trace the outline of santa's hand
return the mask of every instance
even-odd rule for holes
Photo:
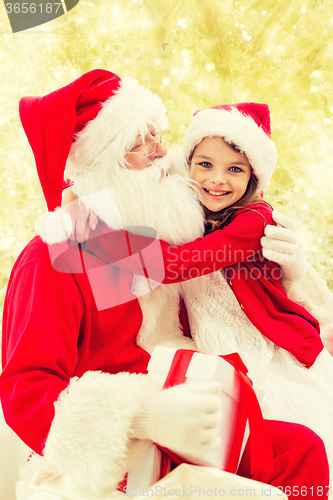
[[[217,383],[192,385],[186,384],[176,386],[153,395],[143,404],[140,414],[134,418],[130,437],[140,439],[149,439],[176,452],[197,455],[202,455],[219,447],[221,443],[219,436],[219,427],[222,416],[220,394],[221,386]]]
[[[62,203],[62,209],[70,215],[72,222],[72,231],[69,237],[70,240],[80,242],[86,241],[88,238],[90,230],[95,230],[98,223],[98,216],[93,212],[88,210],[82,202],[81,204],[71,187],[69,187],[63,190]]]
[[[265,236],[260,240],[263,248],[263,254],[266,259],[276,262],[280,265],[283,275],[283,279],[294,281],[302,278],[306,270],[307,264],[301,237],[294,224],[287,216],[276,211],[273,211],[273,218],[278,225],[276,226],[268,225],[265,229]]]

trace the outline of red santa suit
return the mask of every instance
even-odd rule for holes
[[[145,372],[149,354],[134,343],[142,322],[142,313],[136,298],[127,303],[101,311],[97,310],[86,272],[73,274],[56,272],[50,262],[47,246],[37,237],[28,245],[19,258],[12,273],[5,305],[4,326],[4,370],[1,377],[1,393],[3,408],[9,424],[26,443],[39,454],[43,449],[51,471],[57,463],[80,484],[84,483],[96,491],[112,491],[135,460],[145,451],[146,442],[129,442],[127,438],[132,420],[143,402],[154,390],[149,377],[137,374]],[[325,484],[327,472],[320,459],[324,451],[322,442],[306,428],[278,422],[268,422],[276,456],[274,476],[252,477],[277,486],[291,486],[300,484],[317,487]],[[131,290],[133,275],[116,267],[112,282],[117,293],[122,289]],[[248,446],[238,472],[241,476],[251,477]],[[88,254],[83,256],[87,267],[96,265],[95,257]],[[307,463],[311,470],[311,485],[305,479],[308,475]],[[306,454],[313,459],[304,462],[302,457]],[[303,466],[293,470],[300,461]],[[281,434],[287,438],[281,441]],[[44,462],[41,469],[47,468]]]
[[[149,378],[136,374],[145,373],[149,357],[148,353],[136,345],[135,339],[142,321],[142,313],[136,298],[118,306],[101,311],[97,310],[86,272],[74,274],[55,271],[50,260],[47,245],[37,236],[31,241],[18,258],[10,278],[4,310],[3,337],[3,371],[1,377],[1,396],[3,409],[7,422],[25,443],[38,453],[48,455],[45,445],[46,439],[53,443],[52,454],[59,454],[76,477],[86,477],[88,485],[92,473],[90,464],[94,463],[94,482],[98,478],[101,489],[116,487],[128,468],[125,464],[128,451],[127,436],[131,420],[145,397],[154,392]],[[114,268],[114,293],[120,294],[123,289],[130,293],[132,277],[131,273]],[[59,420],[55,419],[55,403],[62,394],[56,406],[63,410]],[[65,439],[58,439],[60,430]],[[58,462],[52,455],[50,463]],[[90,260],[98,260],[92,256],[88,256]]]

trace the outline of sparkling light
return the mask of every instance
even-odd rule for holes
[[[180,18],[180,20],[179,18],[177,22],[178,24],[178,25],[184,29],[186,29],[188,27],[187,23],[184,19]]]

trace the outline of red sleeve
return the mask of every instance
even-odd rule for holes
[[[173,247],[164,241],[131,234],[124,231],[111,232],[108,230],[87,241],[85,249],[107,262],[137,274],[143,274],[156,281],[166,283],[177,282],[195,278],[235,264],[251,259],[261,251],[261,241],[266,224],[274,224],[271,216],[272,210],[266,205],[262,203],[238,213],[234,220],[222,230],[218,230],[204,237],[183,245]]]
[[[54,403],[63,389],[65,389],[74,373],[78,358],[78,338],[83,311],[82,301],[74,281],[70,275],[56,272],[46,260],[36,259],[17,269],[10,279],[4,310],[3,337],[3,370],[0,380],[1,400],[6,421],[27,445],[40,454],[44,446],[54,414]]]

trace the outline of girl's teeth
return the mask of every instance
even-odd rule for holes
[[[219,196],[228,194],[228,192],[215,192],[207,190],[209,194],[213,195],[214,196]]]

